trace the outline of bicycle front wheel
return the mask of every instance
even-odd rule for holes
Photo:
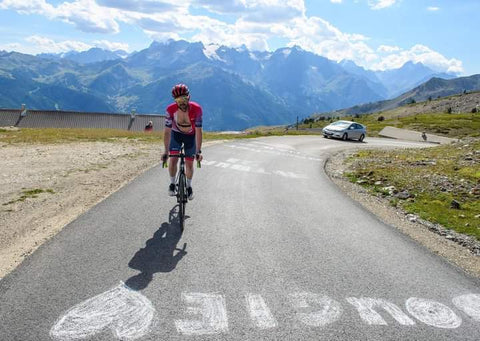
[[[184,229],[185,211],[187,199],[186,183],[186,179],[185,174],[181,173],[179,176],[178,189],[178,193],[179,215],[179,221],[181,230],[183,230]]]

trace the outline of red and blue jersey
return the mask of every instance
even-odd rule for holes
[[[166,113],[165,126],[172,129],[174,131],[189,135],[195,135],[195,127],[202,127],[202,108],[197,102],[189,101],[188,117],[189,115],[190,128],[188,131],[182,130],[178,127],[177,122],[177,117],[179,109],[177,104],[175,103],[170,104],[166,109]]]

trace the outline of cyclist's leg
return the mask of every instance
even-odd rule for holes
[[[193,172],[194,168],[193,166],[195,154],[196,150],[195,135],[184,135],[183,138],[185,152],[186,158],[185,156],[186,168],[186,174],[188,182],[190,183],[193,177]]]
[[[172,131],[169,148],[169,154],[172,155],[176,155],[180,153],[182,140],[181,139],[181,135],[183,135],[177,132],[173,131]],[[174,156],[170,158],[169,167],[169,173],[171,181],[171,183],[174,183],[177,172],[178,166],[178,157]]]
[[[196,150],[195,139],[195,135],[185,135],[184,140],[185,158],[185,162],[186,166],[185,169],[187,181],[187,185],[188,197],[190,201],[194,198],[192,186],[192,181],[194,169],[193,165],[194,163],[194,159]]]

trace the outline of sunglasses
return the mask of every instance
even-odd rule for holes
[[[179,96],[174,99],[174,101],[178,104],[188,103],[189,99],[189,97],[187,96]]]

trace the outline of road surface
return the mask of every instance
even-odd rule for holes
[[[0,282],[0,340],[346,340],[480,340],[480,283],[381,221],[343,194],[323,172],[324,161],[334,152],[344,148],[424,146],[420,143],[368,138],[364,143],[329,140],[316,136],[237,140],[205,148],[203,167],[196,170],[194,181],[195,199],[187,204],[186,228],[182,234],[179,229],[174,199],[167,196],[168,177],[165,169],[154,167],[71,223]]]

